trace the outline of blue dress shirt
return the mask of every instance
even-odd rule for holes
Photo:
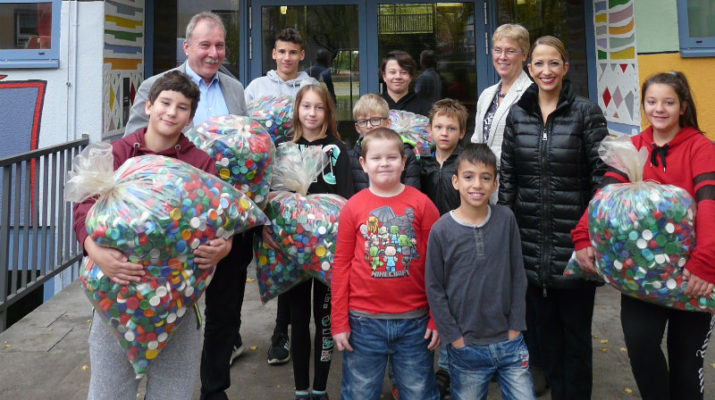
[[[208,86],[203,79],[191,69],[187,62],[186,69],[186,73],[198,86],[200,90],[200,100],[192,122],[194,126],[198,125],[205,121],[212,116],[228,115],[229,113],[219,82],[218,73],[216,73]]]

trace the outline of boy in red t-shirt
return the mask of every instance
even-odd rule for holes
[[[432,225],[439,217],[438,211],[432,202],[418,190],[399,182],[405,163],[404,149],[400,136],[390,129],[378,127],[364,137],[360,163],[369,177],[370,187],[352,196],[341,212],[333,267],[331,320],[333,337],[339,351],[346,350],[343,355],[343,378],[341,389],[341,399],[379,399],[388,356],[394,368],[396,384],[401,397],[409,399],[439,399],[434,377],[432,351],[439,345],[439,337],[430,314],[425,289],[425,262],[427,239]]]

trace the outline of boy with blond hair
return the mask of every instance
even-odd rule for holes
[[[430,157],[421,157],[421,184],[422,190],[436,205],[441,215],[459,206],[459,195],[452,185],[451,180],[456,171],[456,159],[460,152],[461,147],[460,142],[465,136],[468,113],[466,109],[459,101],[451,99],[443,99],[436,102],[430,111],[431,136],[435,143],[434,149]]]
[[[377,94],[371,93],[362,96],[355,104],[353,108],[353,114],[355,122],[355,128],[360,136],[354,146],[349,152],[351,162],[351,166],[356,193],[361,190],[369,186],[368,175],[362,168],[359,161],[362,153],[362,145],[364,136],[378,127],[389,128],[391,123],[389,116],[389,108],[387,102]],[[420,166],[411,146],[403,141],[403,146],[405,151],[406,161],[405,168],[401,176],[401,182],[416,188],[420,190]]]

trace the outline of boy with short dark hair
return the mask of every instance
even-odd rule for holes
[[[270,96],[287,95],[295,97],[302,84],[317,83],[315,79],[311,78],[305,71],[298,71],[300,62],[305,58],[305,51],[303,47],[303,40],[301,35],[295,28],[286,28],[276,33],[272,57],[276,64],[276,69],[268,71],[266,75],[255,79],[247,86],[244,92],[246,102],[259,98]]]
[[[401,183],[400,178],[405,162],[404,150],[401,137],[389,128],[377,128],[364,137],[360,162],[370,179],[369,188],[364,189],[350,198],[340,214],[337,243],[333,263],[331,311],[332,334],[338,350],[343,351],[343,378],[340,397],[344,400],[379,399],[388,358],[395,371],[395,381],[402,399],[435,400],[439,397],[434,379],[432,350],[438,346],[439,338],[430,315],[424,285],[424,266],[426,243],[431,226],[438,217],[438,212],[430,200],[416,189]]]
[[[504,399],[534,400],[532,381],[529,371],[529,356],[521,331],[526,329],[525,314],[525,298],[527,283],[523,263],[519,233],[515,217],[509,208],[489,204],[489,197],[497,188],[496,157],[486,144],[467,144],[456,160],[457,171],[451,180],[460,197],[459,207],[444,215],[434,224],[429,237],[426,267],[426,288],[430,306],[439,332],[447,346],[452,399],[456,400],[486,398],[490,380],[495,374]]]
[[[170,71],[155,81],[145,104],[145,111],[149,118],[148,126],[112,143],[114,170],[118,168],[130,157],[153,154],[176,158],[204,171],[216,175],[215,162],[204,152],[193,145],[181,132],[183,128],[191,123],[199,98],[199,89],[186,74],[176,71]],[[200,323],[196,323],[189,317],[177,327],[172,338],[153,362],[147,373],[147,398],[190,399],[199,366],[201,335]],[[128,394],[133,398],[137,391],[139,383],[125,353],[99,315],[94,313],[88,340],[91,366],[91,374],[88,399],[100,399],[115,398],[120,394]],[[142,265],[128,262],[127,256],[115,249],[98,245],[87,233],[85,223],[87,213],[97,198],[91,198],[74,206],[74,230],[88,257],[115,283],[126,285],[130,282],[139,282],[145,271]],[[202,269],[211,268],[229,253],[232,247],[232,240],[217,238],[198,247],[194,252],[194,262]],[[195,321],[200,321],[199,316],[194,314]]]
[[[465,107],[458,100],[448,99],[443,99],[436,102],[432,107],[429,114],[431,127],[430,134],[435,143],[434,149],[431,156],[421,157],[421,189],[436,205],[441,215],[459,206],[459,194],[452,184],[452,177],[456,171],[456,161],[461,149],[460,140],[465,136],[468,113]],[[438,350],[438,369],[436,373],[436,379],[440,392],[440,396],[443,400],[449,392],[450,377],[449,377],[446,345],[444,342]]]

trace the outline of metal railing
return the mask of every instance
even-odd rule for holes
[[[89,142],[88,135],[83,135],[82,139],[52,147],[33,151],[0,160],[0,333],[6,329],[8,307],[21,299],[67,268],[79,264],[83,253],[72,230],[72,204],[64,201],[64,184],[73,159]]]

